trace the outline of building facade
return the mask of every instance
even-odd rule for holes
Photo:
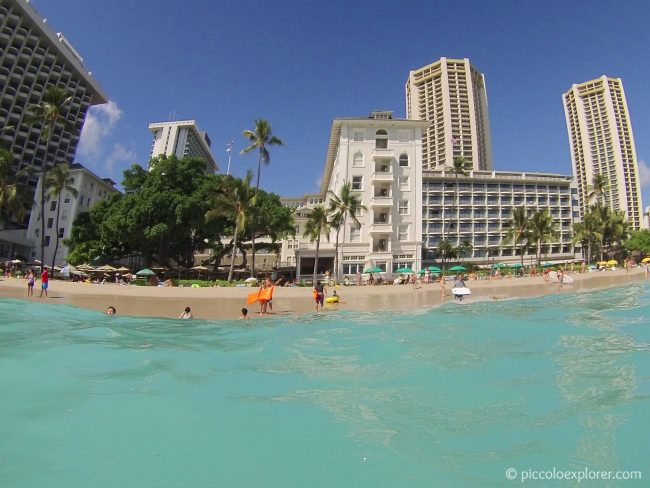
[[[115,182],[107,178],[100,178],[82,165],[76,163],[70,166],[70,175],[73,179],[71,186],[75,188],[78,193],[76,197],[70,193],[65,191],[61,194],[59,221],[58,229],[56,225],[58,198],[46,193],[45,217],[45,264],[49,266],[54,261],[55,265],[64,266],[67,262],[68,247],[63,244],[63,239],[69,237],[73,222],[80,213],[87,212],[100,200],[108,198],[117,191],[114,186]],[[27,241],[33,243],[28,255],[31,260],[35,259],[40,253],[40,234],[41,230],[40,199],[34,204],[26,234]],[[40,187],[43,179],[39,177],[36,195],[40,197]],[[59,238],[59,244],[56,256],[54,254],[57,234]]]
[[[563,94],[563,98],[574,176],[577,181],[581,209],[583,213],[593,201],[589,201],[589,189],[595,174],[599,173],[605,176],[608,181],[608,188],[605,195],[605,202],[614,210],[619,210],[625,213],[632,229],[638,229],[643,225],[641,196],[637,161],[633,133],[626,99],[621,79],[602,76],[602,77],[572,86],[570,90]]]
[[[455,157],[463,156],[475,170],[492,170],[492,153],[485,78],[467,59],[451,59],[443,57],[438,61],[418,69],[410,71],[406,86],[406,115],[408,119],[426,120],[431,123],[423,135],[422,146],[422,159],[425,169],[433,169],[452,164]]]
[[[393,119],[391,112],[373,112],[370,117],[334,120],[319,194],[303,198],[296,210],[296,238],[283,241],[282,263],[295,260],[297,277],[313,274],[316,244],[303,237],[305,224],[312,208],[318,203],[328,207],[331,193],[338,195],[343,185],[349,181],[365,209],[357,215],[360,225],[348,219],[338,232],[338,259],[335,259],[336,229],[320,240],[318,273],[329,271],[334,274],[337,262],[339,275],[353,275],[370,266],[379,268],[388,273],[405,266],[415,269],[420,266],[422,251],[421,191],[422,179],[422,135],[429,123],[425,121]],[[285,198],[286,204],[293,203]]]
[[[468,176],[458,176],[444,170],[425,170],[422,179],[422,210],[424,258],[425,264],[439,261],[438,245],[445,238],[455,247],[465,241],[471,243],[471,250],[457,260],[485,264],[492,262],[516,262],[521,260],[521,248],[506,240],[514,208],[525,206],[529,216],[538,211],[549,210],[558,236],[550,242],[543,243],[542,256],[549,260],[560,261],[574,259],[572,224],[579,219],[579,206],[576,189],[571,176],[536,173],[471,171]],[[533,248],[524,257],[525,262],[533,260],[535,253]]]
[[[210,169],[214,172],[218,171],[218,164],[211,152],[211,141],[207,133],[200,131],[194,120],[187,120],[183,121],[176,121],[153,123],[149,125],[149,129],[154,135],[151,154],[151,158],[161,155],[174,156],[180,159],[186,157],[196,157],[204,159],[208,164]]]
[[[46,141],[41,136],[41,125],[28,125],[25,120],[30,114],[28,106],[41,103],[46,90],[51,86],[63,87],[72,98],[67,108],[66,118],[70,125],[69,130],[57,129],[53,134],[48,155],[47,167],[73,161],[87,110],[92,105],[106,103],[108,99],[97,82],[86,69],[82,58],[62,34],[54,32],[26,0],[0,0],[0,143],[12,153],[16,170],[32,167],[37,171],[42,170]]]

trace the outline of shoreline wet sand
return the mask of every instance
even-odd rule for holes
[[[196,288],[182,287],[151,287],[108,284],[89,284],[50,280],[49,299],[38,297],[40,290],[40,281],[35,285],[35,297],[27,299],[27,285],[24,279],[9,278],[0,280],[0,297],[53,304],[66,304],[84,308],[105,311],[108,306],[115,306],[119,315],[128,316],[178,318],[186,306],[191,307],[193,316],[200,319],[238,319],[242,307],[248,308],[251,318],[258,318],[259,307],[257,303],[246,305],[246,296],[257,288],[231,287]],[[538,297],[552,294],[590,291],[646,281],[645,269],[636,268],[628,271],[622,269],[570,275],[574,280],[573,285],[566,285],[560,290],[557,283],[547,282],[541,277],[505,278],[498,280],[476,280],[466,281],[473,294],[463,300],[467,303],[489,300],[501,300]],[[439,283],[417,285],[417,289],[410,285],[340,286],[336,288],[345,303],[326,305],[325,310],[345,310],[365,312],[418,310],[455,300],[450,291],[451,286],[447,284],[445,297],[441,297],[441,287]],[[276,287],[273,300],[273,316],[296,315],[315,312],[315,306],[310,287]],[[333,287],[328,287],[330,296]]]

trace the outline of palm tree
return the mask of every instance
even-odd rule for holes
[[[458,179],[459,175],[468,176],[469,174],[468,170],[469,162],[463,155],[454,157],[453,165],[451,169],[455,176],[455,194],[454,201],[452,207],[452,216],[453,216],[458,206]],[[456,222],[457,234],[456,245],[458,245],[460,241],[460,233],[459,216],[456,216]]]
[[[454,252],[454,247],[449,240],[443,239],[438,243],[438,247],[437,249],[442,258],[442,271],[444,275],[445,269],[445,264],[448,259],[453,256]]]
[[[232,176],[227,177],[224,185],[216,195],[213,195],[213,200],[214,208],[206,213],[206,221],[209,222],[218,217],[234,217],[235,224],[233,244],[230,268],[227,281],[231,282],[233,274],[238,235],[246,229],[251,212],[256,203],[257,195],[250,186],[252,178],[252,171],[248,170],[245,177],[242,179],[233,178]]]
[[[61,127],[64,130],[70,129],[71,124],[66,119],[65,110],[70,103],[73,97],[69,95],[65,90],[51,85],[46,91],[42,99],[41,103],[28,106],[29,115],[25,121],[29,124],[39,124],[42,126],[41,135],[46,138],[45,151],[43,157],[42,166],[40,204],[41,210],[41,249],[40,258],[42,264],[44,262],[45,232],[45,180],[47,176],[49,150],[52,137],[57,127]]]
[[[343,183],[339,196],[331,191],[329,192],[331,197],[329,204],[328,212],[331,216],[331,226],[336,228],[335,255],[335,279],[338,283],[339,277],[338,273],[339,269],[338,257],[339,235],[341,227],[345,228],[349,216],[357,225],[361,225],[356,215],[366,208],[361,203],[359,196],[353,192],[351,182]]]
[[[541,265],[541,260],[542,244],[550,239],[554,238],[557,234],[552,217],[547,209],[542,211],[537,211],[530,220],[530,239],[537,243],[537,247],[536,251],[537,257],[537,266]]]
[[[282,140],[273,135],[270,123],[264,119],[255,120],[255,126],[254,130],[244,130],[243,135],[249,139],[250,145],[244,148],[240,153],[243,154],[256,150],[259,152],[258,161],[258,169],[256,179],[256,194],[259,190],[261,167],[262,163],[266,164],[270,164],[270,154],[267,147],[275,145],[280,146],[284,144]],[[255,235],[252,236],[251,276],[254,276],[255,260]]]
[[[58,249],[60,237],[59,234],[59,224],[61,201],[61,194],[66,191],[76,198],[78,194],[77,188],[73,187],[74,177],[70,175],[70,168],[68,164],[64,163],[57,165],[51,170],[46,179],[44,186],[47,188],[50,195],[57,198],[57,204],[56,225],[55,229],[56,237],[54,253],[52,257],[52,262],[51,269],[53,269],[55,264],[55,260]]]
[[[303,236],[309,238],[312,243],[316,240],[316,251],[313,274],[313,286],[316,282],[321,235],[325,234],[327,235],[330,229],[330,224],[327,212],[323,206],[317,205],[319,206],[314,207],[308,217],[304,234]]]
[[[508,232],[505,238],[506,241],[511,242],[516,246],[520,244],[521,265],[524,265],[524,253],[528,245],[530,230],[530,224],[527,215],[526,207],[522,205],[521,207],[515,208],[513,209],[513,213],[509,223],[509,227]]]
[[[587,186],[588,196],[588,201],[591,201],[595,196],[596,200],[596,203],[600,205],[601,203],[601,198],[603,198],[605,204],[607,203],[606,194],[610,186],[607,177],[602,173],[595,173],[592,180],[592,184]]]
[[[592,259],[592,246],[596,243],[601,242],[603,236],[602,234],[600,222],[596,214],[592,210],[585,213],[582,222],[577,222],[574,226],[574,233],[573,244],[581,242],[583,246],[583,254],[585,244],[587,248],[587,254],[584,256],[588,264]]]
[[[22,221],[33,201],[29,185],[25,184],[19,184],[19,179],[29,173],[29,168],[21,170],[17,173],[13,173],[12,163],[13,157],[11,153],[5,149],[0,148],[0,220],[3,214],[16,217],[18,221]]]

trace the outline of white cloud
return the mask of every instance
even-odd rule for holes
[[[123,113],[114,101],[109,101],[108,103],[90,107],[86,115],[85,122],[81,133],[80,140],[77,151],[78,157],[82,159],[98,159],[103,154],[103,144],[105,139],[109,137]]]
[[[104,161],[105,169],[111,174],[113,174],[114,167],[134,163],[136,158],[136,153],[133,148],[129,148],[124,145],[119,143],[115,143],[110,154]]]
[[[638,160],[638,166],[640,182],[641,187],[650,187],[650,165],[644,160]]]

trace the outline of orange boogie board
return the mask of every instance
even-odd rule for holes
[[[273,291],[273,287],[271,288],[261,289],[257,291],[248,294],[247,301],[247,305],[261,300],[266,301],[272,300]]]

